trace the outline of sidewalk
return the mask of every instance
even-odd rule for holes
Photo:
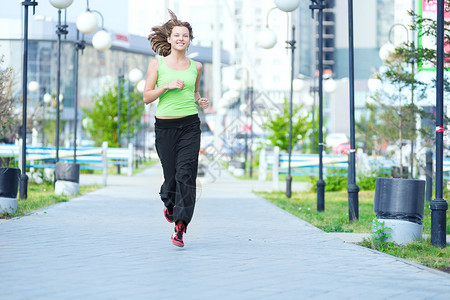
[[[325,233],[251,193],[249,185],[223,172],[214,180],[210,177],[201,180],[198,186],[198,197],[196,211],[185,238],[185,248],[180,249],[171,244],[170,236],[174,226],[166,222],[162,213],[163,207],[158,194],[161,178],[159,164],[134,177],[111,176],[107,187],[97,191],[10,221],[0,224],[0,281],[2,285],[1,299],[164,299],[178,297],[185,299],[428,299],[450,299],[450,275],[349,243]],[[81,178],[85,182],[94,178]]]

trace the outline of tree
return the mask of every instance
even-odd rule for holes
[[[274,117],[269,119],[269,121],[263,126],[270,131],[268,138],[274,146],[278,146],[282,150],[288,151],[289,141],[289,104],[287,100],[285,100],[283,108],[283,113]],[[301,110],[304,105],[296,106],[294,104],[292,114],[292,149],[295,144],[300,140],[306,138],[306,134],[308,129],[307,115],[302,115]]]
[[[368,114],[361,117],[359,121],[355,122],[356,132],[356,140],[360,141],[363,143],[369,154],[376,155],[381,155],[382,149],[382,140],[378,139],[377,130],[377,120],[374,113],[369,110]],[[374,109],[376,108],[372,107]]]
[[[319,116],[317,111],[315,111],[314,121],[314,125],[313,122],[312,114],[311,113],[311,118],[308,118],[307,125],[306,139],[303,139],[302,150],[306,153],[318,153],[318,148],[319,132],[318,128],[319,120]],[[313,141],[313,133],[314,135],[314,144],[312,148],[311,144]],[[312,129],[315,128],[315,130]]]
[[[369,118],[375,123],[376,129],[358,133],[362,136],[374,133],[375,142],[373,145],[386,143],[397,146],[400,152],[400,165],[403,165],[402,156],[403,140],[410,140],[412,144],[420,131],[423,140],[434,140],[434,132],[429,127],[416,129],[416,116],[435,118],[432,114],[426,112],[412,101],[412,94],[416,100],[425,97],[427,88],[430,84],[420,80],[410,66],[411,62],[420,67],[425,64],[436,66],[436,49],[427,48],[422,45],[416,45],[413,41],[404,43],[396,47],[376,76],[383,84],[383,88],[372,96],[373,103],[366,104],[370,112]],[[419,37],[436,37],[436,21],[424,18],[410,11],[414,21],[411,29],[419,33]],[[445,40],[448,46],[450,40],[449,27],[450,23],[446,22]],[[372,129],[368,121],[364,125],[363,119],[357,127],[359,128]],[[447,78],[445,78],[445,90],[450,92],[450,85]],[[447,52],[446,61],[450,58]],[[447,0],[445,4],[449,5],[450,1]],[[381,148],[375,150],[382,152]]]
[[[86,129],[94,141],[97,146],[101,146],[102,142],[107,141],[109,146],[114,147],[118,146],[118,92],[118,88],[116,84],[115,86],[111,87],[103,94],[99,95],[94,99],[95,103],[92,110],[85,109],[84,112],[89,121]],[[127,126],[129,122],[130,139],[137,133],[136,123],[140,120],[144,110],[141,94],[130,87],[129,98],[126,97],[122,86],[120,123],[121,140],[123,141],[126,137],[128,131]],[[127,123],[128,98],[130,103],[130,119]]]
[[[17,102],[12,95],[13,77],[13,72],[12,67],[2,68],[3,60],[3,55],[0,59],[0,141],[10,143],[12,142],[16,132],[19,125],[19,117],[18,112],[15,108],[18,103]]]

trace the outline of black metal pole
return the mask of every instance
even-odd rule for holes
[[[315,98],[316,94],[315,79],[314,82],[314,86],[312,87],[313,95],[312,115],[312,128],[311,147],[311,154],[314,154],[315,152],[315,103],[316,99]]]
[[[118,137],[118,148],[122,147],[121,146],[121,128],[120,130],[121,124],[121,83],[123,76],[122,74],[121,76],[121,71],[119,71],[118,82],[118,123],[117,139]],[[118,174],[120,174],[120,164],[117,165]]]
[[[292,192],[292,187],[291,166],[292,144],[292,122],[293,100],[293,91],[294,69],[294,64],[295,42],[296,44],[295,37],[295,25],[292,25],[292,38],[290,41],[286,41],[287,45],[286,49],[291,49],[291,72],[290,87],[289,110],[289,133],[288,156],[288,173],[286,179],[286,194],[287,198],[291,198]]]
[[[139,161],[138,156],[138,143],[139,139],[138,137],[140,130],[140,121],[138,120],[136,120],[136,125],[135,123],[137,130],[135,137],[135,167],[136,169],[140,166],[138,166]]]
[[[33,15],[35,11],[35,6],[39,4],[33,0],[34,1],[23,1],[22,4],[24,7],[24,32],[23,67],[23,76],[22,95],[23,99],[22,130],[22,138],[21,169],[20,184],[19,195],[20,199],[27,199],[27,195],[28,177],[26,174],[26,138],[27,116],[27,92],[28,60],[28,10],[29,6],[33,6]]]
[[[414,147],[415,139],[411,137],[411,143],[410,164],[410,178],[415,178],[414,173]],[[414,80],[411,86],[411,101],[413,109],[413,117],[414,119],[412,128],[413,130],[413,136],[416,132],[416,118],[414,100],[414,91],[415,87],[414,84]],[[415,78],[415,58],[411,59],[411,69],[413,81]],[[413,28],[412,31],[412,42],[411,47],[412,52],[415,52],[415,33]],[[412,0],[412,11],[415,12],[415,1],[417,0]],[[416,17],[412,16],[412,23],[414,23],[415,18]]]
[[[414,178],[414,143],[415,141],[413,137],[416,132],[416,109],[414,105],[414,81],[411,85],[411,101],[413,112],[413,118],[412,131],[411,144],[410,163],[410,167],[411,169],[409,173],[409,178]],[[414,79],[414,62],[412,59],[411,64],[411,73],[413,77],[413,81]]]
[[[245,111],[245,141],[244,152],[244,173],[245,175],[247,170],[248,156],[248,141],[249,133],[248,135],[249,127],[249,123],[248,125],[249,119],[249,107],[247,107]],[[246,89],[245,100],[245,104],[248,105],[249,105],[248,98],[249,100],[249,87],[248,85]]]
[[[77,41],[75,44],[75,70],[74,91],[74,129],[74,160],[73,162],[75,165],[76,161],[77,137],[77,133],[78,113],[78,79],[79,57],[79,50],[84,50],[85,48],[85,41],[79,39],[79,32],[77,29]]]
[[[252,83],[249,89],[250,109],[250,148],[249,146],[250,156],[249,175],[250,178],[252,178],[253,170],[252,161],[253,163],[253,153],[252,149],[253,143],[253,111],[254,107],[253,98],[253,85]]]
[[[58,37],[57,48],[58,46],[57,59],[57,70],[56,93],[56,138],[55,142],[56,152],[56,156],[55,160],[57,164],[59,160],[59,141],[60,119],[60,89],[61,67],[61,34],[68,34],[66,29],[67,25],[61,25],[61,9],[58,9],[58,23],[56,32]]]
[[[354,52],[353,29],[353,0],[348,0],[348,14],[349,48],[349,74],[350,78],[349,82],[350,106],[350,147],[349,158],[348,181],[348,203],[349,221],[359,220],[359,201],[358,196],[359,188],[356,184],[355,151],[355,117],[354,94]]]
[[[246,107],[245,114],[245,133],[244,160],[244,173],[245,175],[247,171],[248,155],[248,141],[249,133],[248,135],[249,127],[249,123],[248,125],[249,119],[249,109],[250,111],[249,102],[249,95],[250,91],[249,89],[248,80],[247,80],[244,101],[245,105],[249,105]],[[247,77],[248,79],[248,74]]]
[[[443,103],[444,89],[444,13],[444,0],[438,0],[437,5],[437,57],[436,78],[437,82],[436,87],[436,180],[436,199],[432,200],[430,205],[431,211],[431,241],[432,245],[440,247],[446,247],[446,211],[448,208],[448,204],[443,198],[443,136],[444,130],[443,123],[444,101]]]
[[[426,152],[426,201],[429,202],[431,201],[432,193],[432,187],[433,167],[433,154],[430,150]]]
[[[410,149],[410,171],[409,178],[413,179],[414,177],[415,179],[414,172],[414,144],[415,140],[413,137],[415,133],[416,129],[416,123],[415,125],[416,118],[414,100],[414,81],[411,85],[411,100],[413,112],[412,114],[413,116],[412,133]],[[415,73],[414,66],[414,60],[411,60],[411,69],[413,80],[414,80]],[[413,50],[414,52],[414,48],[413,46]]]
[[[145,163],[146,161],[146,143],[147,145],[146,138],[146,128],[147,130],[145,119],[146,119],[145,110],[144,113],[144,118],[142,122],[143,122],[142,126],[143,138],[143,159]]]
[[[127,100],[127,146],[129,145],[130,141],[130,99],[129,86],[129,82],[125,82],[125,88]]]
[[[318,62],[319,76],[318,80],[319,104],[319,142],[318,146],[319,154],[319,178],[316,184],[317,188],[317,211],[325,211],[325,187],[326,183],[323,179],[323,10],[325,7],[324,0],[311,0],[313,4],[309,6],[314,12],[314,8],[318,10],[318,24],[319,28],[318,43]]]
[[[118,146],[120,149],[121,145],[121,89],[122,75],[119,75],[118,78],[118,130],[117,134],[118,138]]]

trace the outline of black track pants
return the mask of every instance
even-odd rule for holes
[[[177,119],[156,119],[155,128],[155,146],[163,168],[164,182],[161,187],[160,196],[166,207],[174,207],[174,221],[182,220],[187,225],[191,221],[194,210],[196,195],[196,182],[198,166],[198,158],[200,146],[200,139],[201,133],[199,115],[193,115]]]

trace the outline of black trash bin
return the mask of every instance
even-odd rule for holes
[[[64,163],[58,162],[55,167],[55,177],[56,181],[60,180],[72,182],[79,183],[80,171],[80,165],[75,163]]]
[[[425,181],[423,180],[396,178],[385,178],[377,177],[376,182],[374,204],[374,209],[377,219],[387,224],[391,231],[391,240],[399,244],[405,244],[412,240],[420,239],[422,234],[425,192]]]
[[[424,204],[425,184],[424,180],[394,178],[386,178],[378,177],[376,180],[374,208],[377,218],[382,219],[399,219],[416,223],[422,224],[423,214],[424,216]]]
[[[62,194],[70,195],[79,193],[80,165],[75,163],[65,163],[57,162],[55,169],[55,180],[56,178],[55,187],[55,194],[59,195]]]

